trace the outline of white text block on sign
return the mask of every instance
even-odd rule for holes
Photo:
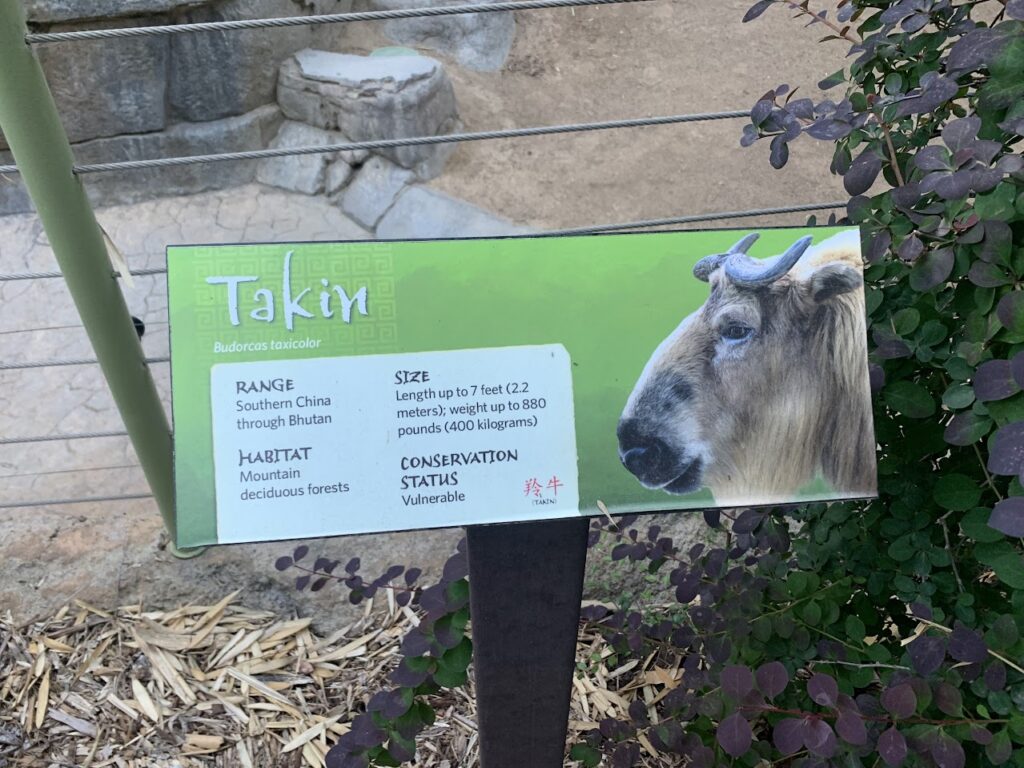
[[[212,368],[211,377],[218,540],[223,543],[576,516],[580,507],[570,358],[562,345],[538,346],[219,364]]]

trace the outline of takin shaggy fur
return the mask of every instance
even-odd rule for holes
[[[620,459],[643,485],[679,495],[707,486],[720,504],[769,503],[793,499],[796,491],[822,476],[838,495],[874,495],[876,482],[859,236],[851,230],[808,250],[811,238],[803,238],[781,256],[759,261],[744,254],[757,235],[748,236],[727,253],[700,260],[693,273],[710,284],[710,296],[702,307],[684,320],[654,352],[629,398],[618,425]]]

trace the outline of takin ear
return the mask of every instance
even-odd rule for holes
[[[861,272],[852,265],[841,263],[831,263],[823,266],[814,271],[808,281],[809,294],[815,302],[822,303],[836,296],[853,291],[861,287],[863,283]]]

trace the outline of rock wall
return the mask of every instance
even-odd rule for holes
[[[283,60],[312,43],[312,28],[303,27],[42,44],[37,50],[76,156],[83,163],[262,148],[275,135],[277,123],[275,102],[278,68]],[[340,12],[350,9],[352,0],[186,0],[26,0],[28,17],[33,31],[60,31]],[[128,202],[155,196],[215,189],[252,181],[256,170],[254,162],[190,167],[158,174],[136,172],[88,178],[86,186],[96,204]],[[0,179],[0,214],[31,211],[27,195],[18,181]],[[11,163],[11,157],[0,137],[0,163]]]
[[[407,49],[384,49],[385,55],[358,56],[312,49],[315,30],[309,26],[41,44],[37,50],[78,162],[93,163],[289,146],[444,134],[460,128],[453,88],[441,62]],[[372,229],[400,190],[412,181],[437,177],[455,145],[382,148],[356,179],[365,158],[303,157],[282,158],[267,163],[233,162],[86,176],[85,186],[95,205],[129,203],[160,196],[213,190],[254,181],[312,194],[330,194],[363,225]],[[355,0],[25,0],[31,28],[38,31],[63,31],[347,12]],[[511,46],[515,23],[509,12],[406,20],[384,26],[391,38],[439,51],[467,67],[484,70],[501,68]],[[0,215],[31,211],[31,201],[17,177],[0,178]],[[372,8],[454,3],[458,0],[363,0]],[[0,135],[0,164],[13,161]],[[339,48],[348,47],[343,25],[334,37]],[[277,104],[290,123],[282,126]],[[351,182],[355,191],[341,192]]]

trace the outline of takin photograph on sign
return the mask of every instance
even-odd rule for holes
[[[745,235],[725,253],[702,257],[693,267],[693,278],[709,285],[708,299],[657,346],[629,397],[617,428],[621,463],[646,487],[684,495],[706,487],[718,504],[765,503],[792,499],[816,480],[837,492],[866,497],[876,492],[874,447],[870,395],[866,377],[864,299],[859,237],[851,230],[812,247],[813,236],[801,236],[780,255],[759,261],[746,254],[759,235]]]
[[[860,237],[856,228],[826,227],[488,239],[181,246],[168,252],[178,547],[560,518],[597,514],[699,509],[869,497],[875,494],[875,451],[868,375]]]

